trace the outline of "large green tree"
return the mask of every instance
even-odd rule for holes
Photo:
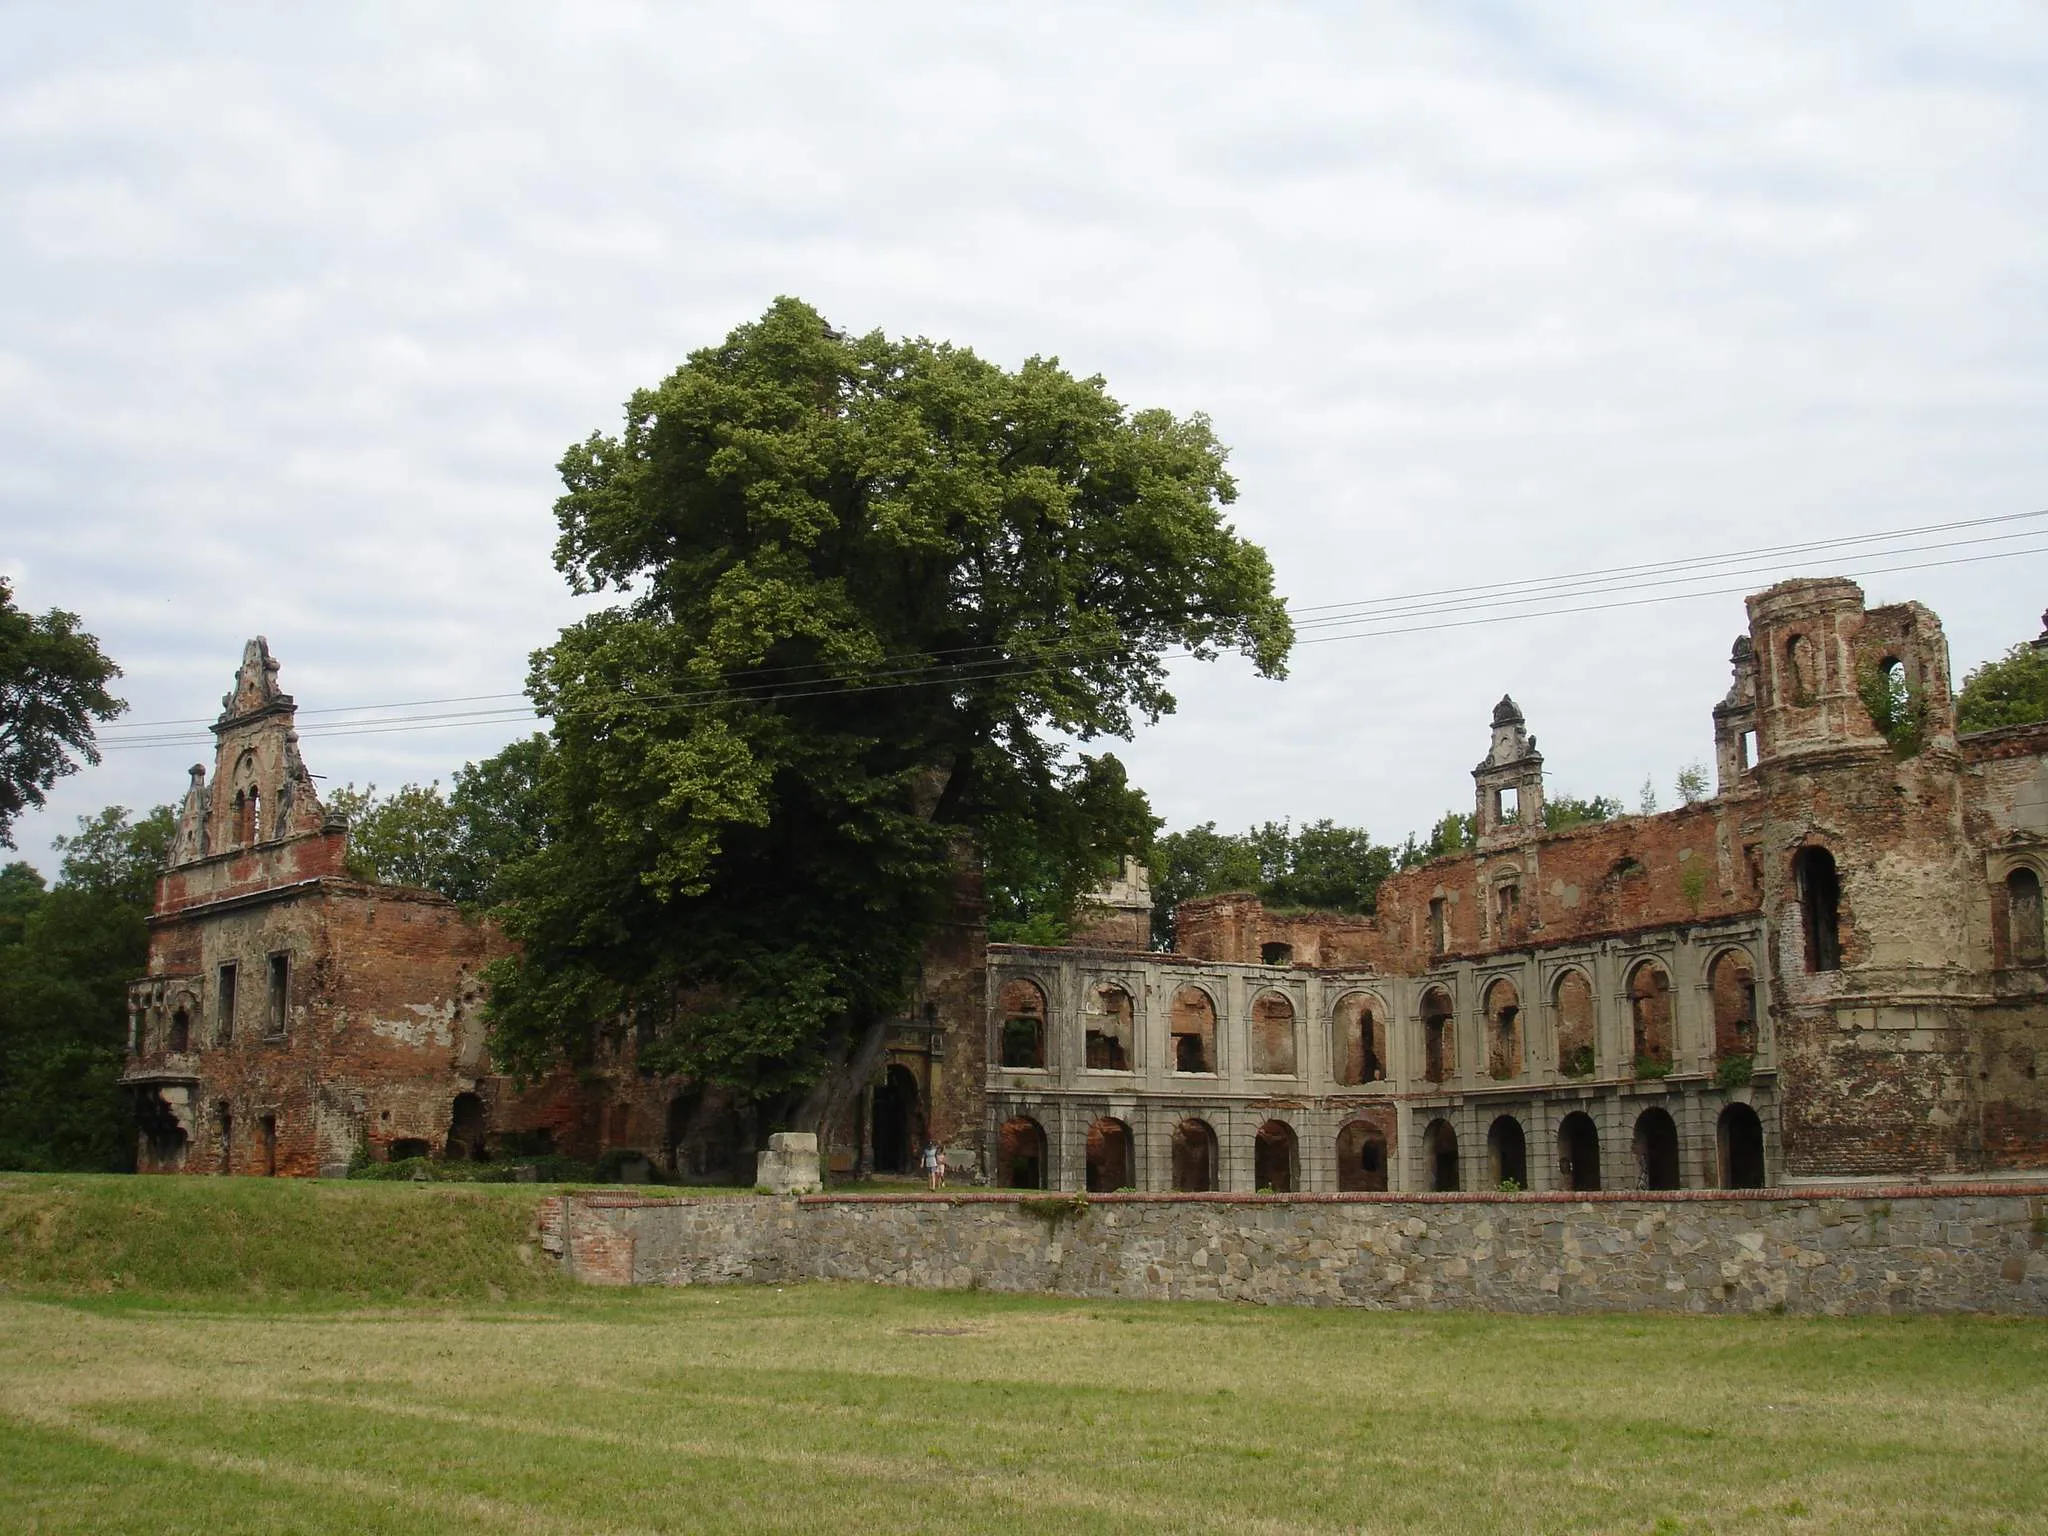
[[[8,580],[0,576],[0,847],[13,847],[12,824],[25,808],[42,806],[54,781],[77,770],[79,758],[96,765],[100,759],[93,725],[113,718],[127,706],[106,687],[121,671],[101,650],[95,637],[81,629],[78,615],[54,609],[39,617],[16,608]]]
[[[1207,419],[1124,409],[1102,384],[1035,357],[1012,372],[951,344],[839,334],[805,303],[784,299],[628,402],[623,431],[578,443],[563,458],[557,562],[579,594],[616,589],[627,599],[572,626],[534,660],[529,691],[554,728],[541,776],[550,840],[509,872],[502,919],[521,947],[493,974],[493,1049],[509,1068],[528,1071],[587,1050],[595,1032],[632,1019],[654,1064],[731,1085],[762,1104],[764,1120],[813,1125],[873,1068],[887,1022],[904,1007],[926,935],[978,880],[979,849],[1075,816],[1077,784],[1066,743],[1116,735],[1172,709],[1169,659],[1241,650],[1264,675],[1281,675],[1293,635],[1263,552],[1236,535],[1221,513],[1236,492]]]
[[[1957,724],[1960,731],[1971,732],[2048,720],[2048,652],[2024,642],[2011,647],[2003,657],[1983,663],[1967,675],[1957,699]]]
[[[32,867],[17,862],[0,871],[0,1167],[51,1169],[121,1169],[132,1160],[133,1126],[118,1084],[126,1048],[126,985],[145,970],[155,883],[174,824],[172,810],[161,806],[137,822],[116,806],[81,820],[77,834],[54,840],[63,857],[58,881],[48,890]]]
[[[1396,850],[1374,842],[1364,829],[1341,826],[1326,818],[1295,828],[1288,822],[1268,822],[1238,834],[1222,834],[1211,821],[1157,839],[1153,876],[1155,941],[1171,943],[1173,910],[1180,902],[1204,895],[1235,891],[1255,892],[1269,907],[1360,913],[1373,912],[1379,886],[1395,867]]]
[[[456,770],[451,791],[444,795],[437,782],[424,786],[409,784],[381,797],[373,784],[359,791],[352,783],[327,794],[327,805],[350,819],[349,866],[358,879],[431,890],[473,907],[489,907],[501,897],[500,878],[507,865],[540,847],[546,841],[546,814],[540,791],[540,773],[548,738],[537,735],[513,742],[494,756]]]

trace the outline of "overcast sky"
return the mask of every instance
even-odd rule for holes
[[[248,635],[265,633],[303,710],[517,691],[530,653],[579,612],[552,566],[554,464],[567,443],[618,423],[624,397],[789,292],[848,329],[945,337],[1008,365],[1048,353],[1133,405],[1207,411],[1233,452],[1239,529],[1268,549],[1291,602],[1328,604],[2048,508],[2048,7],[1058,5],[1032,5],[9,7],[0,10],[0,563],[25,608],[76,610],[124,668],[132,722],[212,716]],[[1304,646],[1284,684],[1230,661],[1184,674],[1181,711],[1123,751],[1171,826],[1330,816],[1392,840],[1469,801],[1493,700],[1511,690],[1543,743],[1552,790],[1622,795],[1704,758],[1742,601],[1726,596]],[[1946,620],[1957,673],[2036,631],[2048,594],[2048,554],[1872,576],[1872,600],[1918,596]],[[108,752],[17,828],[22,855],[54,872],[49,839],[98,806],[172,800],[203,744]],[[308,764],[330,784],[440,779],[524,726],[307,738]],[[1773,575],[1865,567],[1813,559]]]

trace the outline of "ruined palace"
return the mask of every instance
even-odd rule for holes
[[[1863,1178],[1980,1177],[2048,1166],[2048,1088],[2036,1074],[2048,1037],[2048,968],[2040,893],[2048,871],[2048,724],[1957,736],[1946,643],[1936,615],[1914,602],[1871,609],[1850,580],[1787,581],[1751,598],[1727,696],[1712,711],[1718,794],[1668,813],[1544,830],[1542,756],[1511,698],[1494,708],[1486,753],[1474,771],[1474,847],[1388,879],[1371,917],[1266,912],[1252,896],[1214,895],[1178,908],[1173,953],[1150,950],[1138,870],[1104,892],[1098,926],[1066,948],[992,947],[989,966],[989,1135],[999,1181],[1071,1189],[1290,1191],[1733,1188]]]
[[[524,1086],[491,1069],[479,970],[505,948],[492,926],[431,891],[366,883],[348,871],[346,821],[325,812],[300,752],[294,699],[278,687],[279,667],[261,636],[249,643],[215,725],[215,770],[193,766],[151,919],[148,974],[130,987],[127,1086],[140,1124],[136,1165],[145,1172],[341,1175],[356,1158],[487,1158],[555,1153],[587,1163],[611,1153],[638,1154],[682,1182],[752,1184],[754,1128],[724,1094],[638,1070],[631,1033],[600,1036],[589,1059]],[[836,1135],[837,1169],[911,1171],[926,1134],[956,1142],[955,1160],[971,1166],[982,1121],[982,1064],[976,1028],[953,1030],[950,1022],[980,1018],[984,935],[978,904],[964,900],[928,942],[912,1008],[889,1032],[878,1079]]]
[[[1686,1189],[2009,1176],[2048,1168],[2048,1096],[2036,1069],[2048,1037],[2048,956],[2041,893],[2048,871],[2048,723],[1957,736],[1947,646],[1936,616],[1913,602],[1869,609],[1852,581],[1788,581],[1750,598],[1727,696],[1711,710],[1718,793],[1667,813],[1545,829],[1543,756],[1511,698],[1485,722],[1470,849],[1388,878],[1371,916],[1267,911],[1250,895],[1213,894],[1177,909],[1172,951],[1154,950],[1146,873],[1128,863],[1066,947],[986,946],[971,859],[871,1084],[824,1140],[835,1173],[909,1173],[928,1134],[969,1179],[1053,1189],[1276,1192]],[[339,1174],[357,1157],[639,1154],[683,1181],[751,1183],[755,1127],[718,1095],[636,1069],[630,1036],[599,1042],[592,1060],[522,1088],[489,1066],[479,971],[503,946],[491,928],[436,894],[361,882],[347,870],[347,826],[321,809],[267,645],[251,641],[217,724],[214,770],[194,767],[152,921],[149,974],[132,988],[127,1081],[141,1117],[139,1166],[162,1171]]]

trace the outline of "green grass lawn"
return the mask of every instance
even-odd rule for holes
[[[569,1289],[519,1252],[532,1191],[351,1190],[242,1181],[0,1181],[0,1531],[122,1532],[757,1531],[1834,1530],[2048,1530],[2048,1326],[2003,1321],[1657,1317],[1558,1320],[1077,1301],[836,1286],[608,1292]],[[335,1266],[349,1284],[320,1285],[316,1252],[286,1264],[309,1210],[356,1245],[383,1219],[402,1235],[421,1277],[357,1256]],[[182,1269],[126,1229],[175,1246],[180,1228],[232,1234],[269,1280],[253,1288],[211,1259]],[[119,1288],[25,1255],[66,1221],[88,1249],[128,1252],[134,1274]]]

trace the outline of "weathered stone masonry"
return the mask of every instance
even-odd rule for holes
[[[1854,582],[1804,579],[1752,596],[1728,694],[1712,711],[1718,794],[1673,812],[1544,831],[1542,755],[1512,699],[1501,699],[1474,780],[1474,849],[1389,878],[1372,917],[1269,913],[1250,895],[1210,896],[1177,910],[1175,953],[1152,953],[1117,911],[1066,949],[990,948],[987,1032],[990,1161],[1001,1182],[1067,1190],[1373,1191],[1706,1189],[1831,1180],[1979,1176],[2048,1166],[2048,957],[2041,890],[2048,877],[2048,726],[1957,736],[1941,626],[1917,603],[1869,609]],[[1881,726],[1872,699],[1893,700]]]
[[[551,1200],[541,1216],[541,1243],[573,1275],[596,1284],[784,1283],[834,1279],[934,1289],[1040,1292],[1096,1298],[1236,1300],[1271,1304],[1570,1313],[1614,1311],[1856,1313],[1950,1311],[2048,1315],[2047,1201],[2039,1190],[1974,1185],[1947,1191],[1873,1189],[1855,1198],[1808,1197],[1775,1190],[1752,1195],[1445,1197],[1100,1196],[1079,1201],[994,1195],[661,1200],[622,1194],[586,1194]]]

